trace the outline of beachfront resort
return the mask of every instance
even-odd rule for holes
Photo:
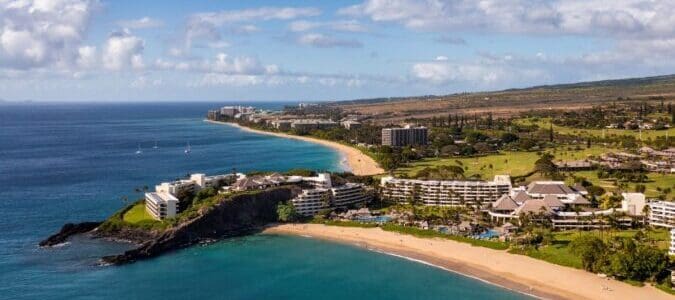
[[[556,254],[557,242],[570,244],[569,240],[550,242],[557,239],[567,239],[566,232],[597,232],[604,243],[618,243],[601,234],[606,231],[631,236],[650,235],[643,243],[656,247],[651,236],[657,236],[660,253],[675,254],[675,241],[670,241],[671,233],[663,234],[675,227],[671,198],[674,151],[666,146],[669,138],[644,141],[641,134],[630,136],[605,135],[605,131],[579,133],[553,125],[554,117],[542,124],[535,111],[513,119],[493,118],[493,114],[453,115],[379,122],[376,116],[343,111],[331,105],[299,105],[278,111],[250,110],[216,110],[209,112],[208,118],[283,136],[334,142],[356,148],[375,160],[384,170],[367,184],[373,192],[372,198],[364,199],[358,189],[346,184],[339,188],[317,187],[305,190],[290,202],[298,215],[322,222],[354,223],[387,227],[403,226],[396,230],[423,230],[446,236],[493,242],[517,252],[540,257],[544,255],[554,262],[571,255],[568,249]],[[365,205],[333,210],[341,195]],[[656,110],[642,105],[641,111]],[[579,267],[578,261],[564,263]],[[617,111],[625,114],[632,108]]]
[[[242,173],[232,173],[220,175],[208,176],[204,174],[192,174],[189,178],[167,182],[163,182],[157,185],[154,192],[145,193],[145,206],[147,213],[157,220],[162,220],[176,217],[185,207],[184,202],[190,199],[201,190],[212,188],[223,194],[255,190],[260,190],[283,185],[294,185],[299,187],[300,191],[291,201],[297,212],[304,216],[311,216],[327,209],[342,209],[358,206],[364,206],[372,199],[372,192],[363,184],[347,182],[339,184],[332,182],[330,173],[320,173],[315,176],[287,176],[276,173],[265,175],[256,175],[248,176]]]

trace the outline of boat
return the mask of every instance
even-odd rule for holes
[[[141,147],[139,143],[138,148],[138,150],[134,153],[137,155],[139,155],[143,153]]]
[[[191,153],[191,147],[189,142],[187,142],[187,145],[185,150],[184,151],[184,152],[186,155]]]
[[[159,148],[156,140],[155,142],[155,146],[154,144],[153,149],[158,149]]]

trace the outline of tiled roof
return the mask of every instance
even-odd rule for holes
[[[552,211],[550,207],[545,204],[544,200],[538,199],[533,199],[535,200],[531,200],[524,202],[524,204],[519,207],[515,210],[515,214],[518,215],[522,213],[526,214],[530,212],[535,213],[545,212],[546,213],[551,213]]]
[[[514,195],[513,200],[517,202],[518,203],[522,203],[526,201],[531,200],[531,198],[527,193],[523,191],[519,191]]]
[[[564,205],[557,197],[557,196],[550,194],[544,196],[543,200],[546,205],[552,208],[561,207],[565,206]]]
[[[577,195],[571,203],[571,204],[582,205],[588,205],[592,203],[587,199],[581,195]]]
[[[518,204],[508,195],[504,195],[501,197],[493,203],[493,208],[494,210],[507,211],[512,211],[518,208]]]
[[[571,194],[575,192],[571,189],[563,184],[555,183],[544,183],[534,182],[529,185],[527,192],[530,194]]]

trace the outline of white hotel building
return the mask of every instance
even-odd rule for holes
[[[328,174],[320,174],[320,176],[327,175],[329,187],[324,183],[320,183],[316,181],[312,182],[320,187],[309,189],[303,189],[302,193],[290,201],[295,208],[298,214],[308,216],[314,215],[325,209],[334,208],[346,208],[350,206],[368,202],[372,197],[367,194],[363,185],[355,183],[348,183],[344,185],[333,187],[330,186],[330,178]]]
[[[675,228],[675,202],[663,201],[653,201],[648,203],[650,208],[648,220],[649,224],[653,226],[671,228]]]
[[[145,207],[147,212],[154,218],[158,220],[162,220],[168,218],[172,218],[176,216],[178,209],[178,199],[170,193],[164,192],[151,192],[145,194]]]
[[[451,206],[472,206],[494,202],[503,195],[509,193],[512,187],[509,175],[496,175],[493,181],[465,181],[400,179],[389,176],[381,178],[382,193],[384,197],[397,202],[409,202],[412,198],[426,205]]]

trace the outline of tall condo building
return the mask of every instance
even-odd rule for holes
[[[395,147],[422,145],[426,145],[428,141],[428,129],[425,127],[413,127],[408,125],[403,128],[386,128],[382,129],[382,145],[390,146]]]

